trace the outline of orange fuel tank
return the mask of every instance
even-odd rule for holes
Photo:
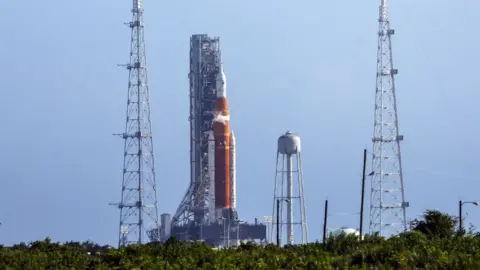
[[[229,123],[230,119],[228,105],[226,97],[218,97],[215,104],[213,125],[213,129],[215,144],[215,208],[231,208],[231,178],[230,180],[231,163],[230,159],[231,155],[230,151],[231,139],[231,135]]]

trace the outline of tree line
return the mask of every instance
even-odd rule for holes
[[[165,243],[150,243],[142,245],[130,245],[119,249],[108,246],[103,246],[90,242],[77,242],[55,243],[49,239],[0,248],[0,269],[139,269],[292,269],[466,269],[480,269],[480,234],[474,233],[474,229],[458,231],[458,218],[433,210],[427,210],[422,219],[411,222],[411,230],[386,239],[377,235],[368,235],[362,240],[352,235],[331,236],[323,243],[313,243],[280,247],[273,245],[262,246],[251,243],[243,244],[237,248],[221,249],[217,250],[203,243],[181,242],[171,239]]]

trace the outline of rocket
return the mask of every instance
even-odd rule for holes
[[[226,210],[233,210],[236,206],[236,201],[235,197],[236,190],[235,147],[235,138],[230,128],[230,117],[226,93],[226,77],[221,64],[216,79],[216,88],[217,98],[215,102],[213,114],[213,130],[214,152],[214,167],[211,179],[211,188],[213,185],[213,193],[210,193],[214,202],[216,218],[226,217]]]
[[[230,128],[229,124],[230,118],[227,99],[226,96],[226,78],[221,65],[216,80],[216,86],[217,98],[214,107],[213,129],[215,145],[215,171],[214,175],[215,179],[215,205],[217,209],[222,208],[230,208],[231,204],[231,192],[230,187],[231,183],[230,178]]]

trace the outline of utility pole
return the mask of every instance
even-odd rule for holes
[[[323,244],[326,244],[327,225],[328,211],[328,200],[325,200],[324,213],[324,217],[323,234]]]
[[[462,225],[463,222],[462,213],[463,212],[462,209],[463,204],[461,200],[459,202],[459,232],[461,233],[463,228],[462,227],[463,223]]]
[[[476,201],[467,201],[463,202],[461,199],[458,204],[459,204],[459,232],[461,233],[463,229],[463,221],[462,214],[463,216],[463,211],[462,209],[464,204],[472,204],[476,206],[480,206],[480,202]]]
[[[361,198],[360,218],[360,227],[359,225],[360,240],[362,240],[363,236],[363,225],[364,209],[364,205],[365,185],[365,177],[366,171],[367,153],[367,149],[364,149],[363,164],[362,179]]]

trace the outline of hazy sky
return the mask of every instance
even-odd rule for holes
[[[365,146],[371,149],[376,64],[378,1],[275,1],[271,0],[255,1],[171,1],[145,0],[146,36],[159,202],[160,212],[174,212],[189,183],[188,81],[189,39],[192,34],[207,34],[220,37],[233,126],[237,141],[237,204],[242,218],[249,220],[271,214],[277,137],[290,128],[302,137],[304,179],[310,241],[320,238],[323,220],[323,202],[328,197],[330,204],[330,227],[350,226],[358,228],[357,215],[337,215],[359,212],[362,151]],[[0,68],[2,125],[0,160],[0,243],[9,244],[51,237],[56,241],[91,239],[99,243],[117,245],[119,211],[107,203],[119,201],[122,175],[123,142],[111,134],[124,130],[127,89],[127,71],[115,65],[128,62],[130,32],[123,23],[130,20],[131,0],[106,0],[60,1],[17,0],[0,2],[0,22],[2,62]],[[478,140],[480,136],[478,106],[480,84],[478,74],[480,38],[478,33],[480,1],[402,0],[390,3],[391,25],[396,31],[393,41],[395,67],[399,69],[397,81],[400,132],[405,136],[402,150],[406,196],[411,205],[407,214],[413,218],[427,208],[436,208],[457,215],[457,200],[480,200],[478,176],[480,172]],[[480,209],[467,205],[467,221],[480,225]]]

